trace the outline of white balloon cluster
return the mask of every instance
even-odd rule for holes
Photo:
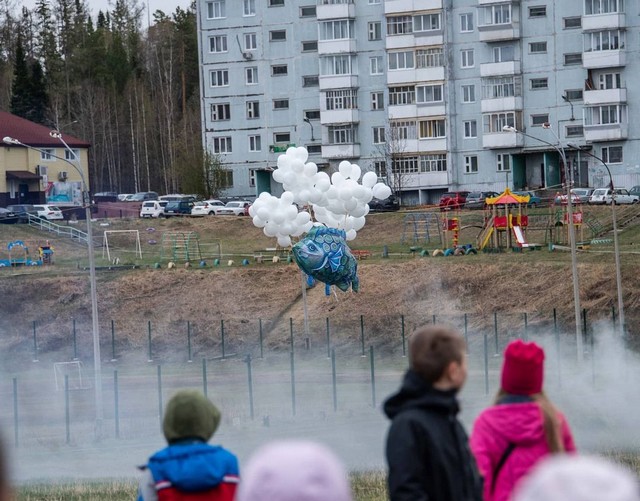
[[[278,238],[278,245],[285,247],[291,245],[291,237],[300,236],[311,228],[313,223],[309,212],[299,212],[296,205],[312,207],[315,220],[327,226],[345,230],[348,240],[353,240],[358,232],[365,224],[365,217],[369,211],[369,203],[374,197],[382,200],[390,197],[391,191],[387,185],[377,182],[377,175],[373,172],[364,173],[360,184],[361,170],[358,165],[343,160],[339,165],[339,170],[330,177],[324,172],[319,172],[316,163],[307,162],[308,153],[305,147],[289,147],[285,155],[280,155],[277,162],[277,168],[273,173],[273,179],[282,184],[285,191],[280,198],[265,192],[261,193],[249,210],[255,226],[262,228],[266,236]]]

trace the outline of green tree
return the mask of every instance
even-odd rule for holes
[[[16,46],[15,58],[13,68],[14,77],[12,87],[10,107],[11,113],[28,119],[32,105],[32,89],[30,79],[29,70],[25,54],[21,37],[19,37]]]

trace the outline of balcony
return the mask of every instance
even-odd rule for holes
[[[596,51],[583,52],[583,67],[587,69],[592,69],[616,67],[626,66],[626,54],[624,49],[618,50]]]
[[[514,40],[520,38],[520,28],[519,23],[511,23],[507,24],[483,25],[478,27],[480,41],[485,42],[493,42]]]
[[[512,4],[516,3],[516,4],[521,2],[518,0],[512,0],[509,2],[507,2],[503,0],[478,0],[478,4],[481,5],[489,5],[499,3],[512,3]]]
[[[324,125],[327,124],[336,124],[355,123],[359,122],[359,111],[356,109],[340,109],[338,110],[333,110],[321,111],[320,123]]]
[[[523,110],[523,98],[520,96],[511,96],[507,97],[487,99],[482,99],[481,104],[481,112],[484,113],[494,112],[511,111],[515,110],[519,111]]]
[[[627,92],[626,88],[618,88],[614,89],[592,90],[585,90],[583,95],[584,105],[586,106],[590,105],[613,104],[622,104],[627,102]]]
[[[626,19],[624,13],[605,13],[607,14],[586,15],[582,16],[582,28],[583,32],[594,31],[599,31],[607,29],[611,29],[626,28]]]
[[[443,8],[443,4],[442,0],[384,0],[384,14],[398,14],[424,10],[434,10]]]
[[[446,138],[423,138],[418,140],[418,147],[416,151],[423,153],[428,152],[436,152],[447,151],[447,142]]]
[[[627,139],[628,135],[628,124],[609,124],[587,125],[584,126],[584,135],[585,141],[589,142],[612,141]]]
[[[339,159],[356,158],[360,157],[360,146],[357,142],[352,144],[338,144],[322,145],[322,157],[328,159]]]
[[[318,41],[318,54],[321,55],[333,54],[350,53],[356,53],[356,39],[343,39],[341,40],[322,40]]]
[[[444,67],[431,67],[429,68],[410,69],[400,70],[395,70],[387,71],[387,84],[391,85],[398,84],[433,81],[441,81],[445,79],[445,74]]]
[[[317,20],[343,19],[348,18],[352,19],[355,18],[355,3],[329,4],[323,4],[321,0],[317,5],[316,12]]]
[[[508,62],[486,63],[482,63],[480,66],[480,73],[481,77],[485,77],[509,75],[516,75],[521,74],[521,65],[520,61],[506,61]]]
[[[505,148],[516,148],[524,146],[524,135],[513,132],[501,132],[489,133],[482,134],[482,143],[484,148],[496,149]]]
[[[429,172],[412,174],[407,176],[406,182],[403,180],[403,188],[423,188],[444,187],[449,186],[448,172],[444,171],[445,172]]]
[[[386,49],[391,50],[430,46],[439,46],[444,44],[443,30],[433,30],[431,31],[426,31],[416,32],[408,34],[387,36],[385,39],[385,45]]]
[[[418,117],[437,116],[444,116],[446,113],[445,103],[441,102],[437,102],[433,103],[417,103],[417,113]]]
[[[388,109],[389,119],[393,120],[397,119],[410,118],[417,118],[417,104],[407,104],[405,105],[389,105]]]
[[[323,75],[319,77],[319,86],[320,90],[347,88],[358,87],[358,79],[357,75]]]

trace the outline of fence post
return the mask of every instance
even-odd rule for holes
[[[375,370],[374,351],[374,347],[370,345],[370,365],[372,396],[372,406],[375,410],[376,406],[376,397],[375,374]]]
[[[190,321],[187,321],[187,336],[188,354],[188,358],[187,362],[192,364],[192,357],[191,336],[191,328]]]
[[[361,348],[361,357],[366,357],[365,351],[364,330],[364,316],[360,314],[360,328]]]
[[[225,352],[225,338],[224,321],[225,320],[221,319],[221,341],[222,359],[224,360],[226,355]]]
[[[497,311],[494,311],[494,332],[495,348],[495,352],[494,356],[499,356],[499,349],[498,332],[498,328]]]
[[[524,326],[524,340],[527,341],[528,341],[528,316],[527,312],[524,312],[523,314]]]
[[[254,408],[253,395],[252,374],[251,355],[247,354],[245,361],[247,365],[248,386],[249,394],[250,417],[253,421],[254,418]]]
[[[562,387],[561,368],[561,363],[560,340],[559,331],[557,325],[557,312],[554,307],[553,312],[554,333],[556,345],[557,359],[558,382],[558,386],[561,388]]]
[[[485,394],[488,395],[489,393],[489,388],[488,365],[488,336],[486,330],[483,333],[484,355],[484,365],[485,387]]]
[[[333,406],[334,412],[337,412],[337,395],[336,372],[336,368],[335,347],[331,351],[332,374],[333,401]]]
[[[402,349],[403,357],[406,357],[406,349],[405,328],[405,321],[404,314],[402,314],[401,317],[401,327],[402,345]]]
[[[77,343],[76,326],[76,322],[75,317],[72,321],[73,345],[73,359],[74,361],[78,360],[77,349]]]
[[[33,324],[33,362],[38,362],[38,354],[37,337],[36,326],[36,322],[34,319]]]
[[[294,417],[296,414],[296,401],[295,378],[295,364],[294,353],[292,350],[290,353],[290,359],[291,381],[291,387],[292,409],[292,413]]]
[[[115,331],[114,320],[111,320],[111,337],[112,353],[112,357],[111,362],[115,362],[117,359],[116,360],[115,347]]]
[[[588,336],[587,321],[587,312],[586,308],[583,308],[583,330],[582,334],[583,340],[587,341]]]
[[[148,362],[152,362],[153,361],[152,356],[151,334],[151,322],[149,319],[148,324]]]
[[[466,349],[468,355],[469,352],[469,348],[468,329],[468,318],[467,313],[464,313],[464,334]]]
[[[330,336],[330,324],[329,317],[326,317],[326,334],[327,354],[327,358],[331,358]]]
[[[66,439],[66,444],[70,444],[70,420],[69,397],[69,385],[68,376],[69,375],[65,374],[64,386],[65,398],[65,417]]]
[[[159,417],[160,423],[162,426],[163,410],[162,387],[162,377],[161,366],[159,363],[157,366],[157,377],[158,397],[158,401]]]
[[[120,436],[119,409],[119,399],[118,376],[118,371],[114,369],[114,410],[115,432],[115,438],[119,438]]]
[[[294,340],[293,325],[293,321],[292,317],[289,318],[290,332],[290,351],[293,352],[294,350]]]
[[[435,326],[436,322],[436,314],[433,314],[432,317],[432,322]]]
[[[615,333],[616,325],[616,310],[614,305],[612,305],[611,310],[612,327]]]
[[[263,359],[263,332],[262,321],[263,320],[259,319],[259,333],[260,353],[260,358]]]
[[[207,396],[208,398],[207,376],[207,365],[206,358],[203,357],[202,362],[202,370],[203,388],[203,392],[206,398]]]
[[[19,445],[19,426],[18,403],[18,396],[17,377],[13,377],[13,402],[14,424],[14,444],[17,449]]]

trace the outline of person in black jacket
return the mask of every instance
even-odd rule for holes
[[[391,501],[482,501],[482,482],[468,444],[468,438],[457,417],[459,406],[456,395],[464,384],[467,376],[467,366],[464,340],[455,330],[442,326],[431,326],[419,329],[411,336],[409,347],[410,367],[405,376],[400,390],[385,402],[384,411],[392,422],[387,436],[386,455],[389,468],[388,477],[389,496]]]

